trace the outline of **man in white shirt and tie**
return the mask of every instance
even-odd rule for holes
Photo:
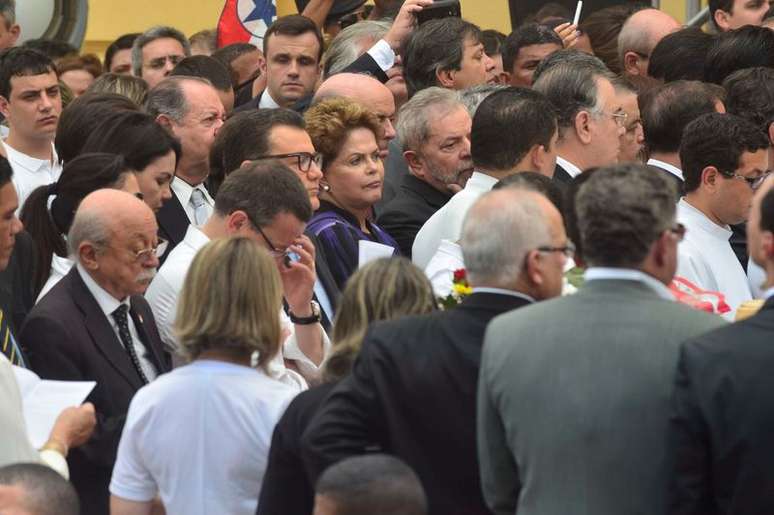
[[[713,113],[704,115],[691,122],[684,130],[680,154],[685,180],[685,195],[678,204],[678,219],[687,229],[686,238],[680,243],[676,276],[684,278],[703,289],[722,293],[733,314],[740,304],[753,298],[745,272],[730,245],[731,225],[743,222],[748,218],[754,191],[762,184],[768,174],[768,138],[752,123],[734,115]]]
[[[161,237],[170,242],[170,249],[181,241],[189,224],[200,226],[206,222],[213,210],[214,202],[204,183],[209,174],[209,153],[217,133],[224,121],[225,109],[214,87],[206,79],[181,76],[167,77],[149,92],[146,110],[167,130],[180,140],[182,148],[182,156],[177,166],[176,175],[171,184],[174,195],[161,209],[157,215]]]
[[[20,210],[29,194],[38,187],[56,182],[62,172],[53,144],[62,106],[56,69],[52,61],[42,53],[27,48],[13,48],[5,54],[0,65],[0,111],[6,119],[10,129],[9,134],[3,145],[14,172],[13,181],[19,200]]]

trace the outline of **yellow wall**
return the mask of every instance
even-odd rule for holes
[[[91,0],[88,23],[83,51],[101,53],[109,43],[120,35],[132,32],[141,32],[152,25],[163,24],[172,24],[188,35],[207,28],[215,28],[225,0]],[[484,28],[494,28],[506,33],[510,32],[510,18],[507,0],[461,0],[464,17]],[[662,8],[680,20],[684,18],[685,0],[662,0]],[[279,15],[289,14],[296,11],[294,0],[277,0]]]

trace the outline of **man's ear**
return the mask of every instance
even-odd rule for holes
[[[770,142],[771,145],[774,145],[774,122],[773,122],[769,125],[768,130],[768,135]]]
[[[419,177],[424,177],[424,167],[422,162],[418,155],[415,151],[407,150],[403,154],[405,160],[411,173]]]
[[[534,171],[539,172],[545,168],[546,162],[549,158],[549,154],[544,146],[540,144],[535,144],[529,151],[530,159],[533,172]]]
[[[499,84],[506,86],[510,85],[511,77],[511,73],[506,71],[501,71],[498,76]]]
[[[96,270],[100,267],[97,259],[99,251],[91,242],[84,241],[78,247],[77,251],[80,264],[88,270]]]
[[[624,72],[630,75],[639,75],[640,71],[638,66],[639,58],[638,54],[632,51],[627,51],[629,52],[625,52],[623,61],[622,65]]]
[[[8,31],[11,35],[10,46],[15,46],[18,39],[20,35],[21,29],[19,25],[17,24],[13,24]]]
[[[226,226],[229,233],[233,235],[240,231],[244,227],[249,225],[249,220],[245,212],[241,210],[236,210],[229,214],[226,220]]]
[[[714,20],[716,24],[722,31],[726,31],[730,30],[729,21],[730,14],[720,9],[717,9],[714,14]]]
[[[0,113],[6,118],[8,118],[9,110],[9,101],[4,96],[0,96]]]
[[[576,135],[583,144],[590,144],[592,140],[592,136],[590,128],[591,114],[587,111],[581,111],[576,114],[574,122]]]
[[[438,69],[436,72],[436,78],[438,83],[441,87],[449,89],[453,89],[454,85],[454,80],[455,70],[447,70]]]
[[[522,272],[531,283],[537,286],[544,284],[544,279],[541,270],[540,259],[541,261],[541,253],[536,250],[531,250],[526,255]]]
[[[159,114],[155,121],[166,130],[172,134],[174,134],[174,125],[172,119],[168,115],[164,114]]]
[[[720,179],[720,174],[718,170],[713,166],[707,166],[702,170],[700,184],[705,185],[710,192],[714,192],[717,188],[718,182]]]

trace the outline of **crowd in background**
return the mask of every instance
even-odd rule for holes
[[[0,381],[0,513],[81,515],[204,514],[256,515],[687,514],[756,514],[774,511],[774,447],[769,440],[774,420],[774,182],[774,24],[767,0],[712,0],[706,28],[685,27],[664,11],[630,2],[587,13],[576,26],[565,6],[548,2],[506,36],[453,16],[417,21],[433,9],[433,0],[297,0],[299,14],[280,17],[269,26],[260,44],[223,42],[214,29],[187,37],[171,24],[117,37],[101,60],[60,41],[19,39],[14,0],[0,0]],[[27,438],[22,397],[14,373],[29,368],[42,379],[97,382],[83,405],[63,410],[41,449]]]

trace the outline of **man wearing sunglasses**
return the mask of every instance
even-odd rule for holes
[[[132,66],[133,74],[144,79],[148,84],[149,88],[152,88],[171,73],[175,66],[186,57],[191,55],[190,44],[188,40],[181,32],[174,28],[165,26],[159,26],[149,29],[136,39],[132,48]]]
[[[78,264],[31,310],[19,337],[28,347],[30,368],[44,379],[79,381],[96,381],[96,386],[87,399],[95,405],[97,426],[93,436],[81,447],[68,454],[70,477],[80,497],[83,515],[108,514],[108,486],[128,405],[136,391],[170,369],[150,306],[142,296],[155,274],[163,247],[157,236],[157,226],[154,214],[146,204],[129,193],[116,190],[98,190],[85,197],[78,208],[68,236],[68,245]]]
[[[690,281],[702,289],[723,293],[731,311],[728,316],[732,317],[740,303],[753,298],[745,271],[733,251],[729,240],[732,234],[730,226],[747,221],[754,192],[769,174],[768,139],[754,124],[734,115],[713,113],[703,115],[686,126],[682,140],[680,155],[685,181],[685,195],[678,204],[678,220],[687,227],[686,237],[680,245],[677,275]]]

